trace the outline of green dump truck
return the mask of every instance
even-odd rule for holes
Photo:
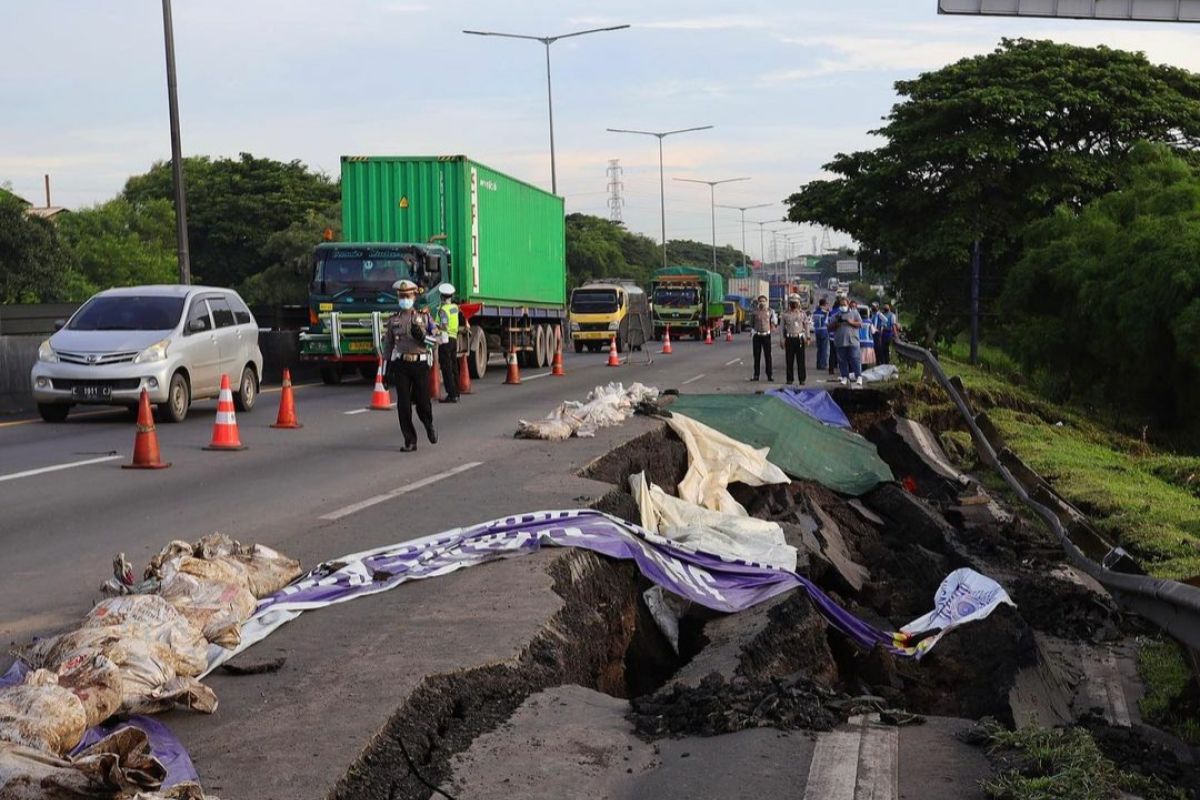
[[[689,333],[698,339],[703,337],[705,329],[719,328],[725,313],[724,299],[725,295],[723,276],[708,269],[693,267],[677,266],[657,269],[653,274],[651,285],[655,339],[661,339],[664,330],[670,325],[673,337],[681,338]]]
[[[336,384],[347,371],[373,375],[385,321],[398,307],[392,284],[403,277],[415,281],[424,292],[418,304],[438,305],[437,286],[443,282],[453,283],[466,325],[460,325],[459,352],[465,353],[472,378],[484,376],[491,355],[515,351],[523,367],[549,366],[556,348],[559,329],[566,323],[564,200],[462,156],[420,157],[341,157],[343,241],[318,244],[313,254],[309,302],[310,325],[300,336],[302,360],[320,362],[323,380]]]

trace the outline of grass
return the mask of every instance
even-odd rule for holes
[[[1171,731],[1193,746],[1200,745],[1200,721],[1195,716],[1196,698],[1191,670],[1184,649],[1172,640],[1165,638],[1144,638],[1139,641],[1138,668],[1145,686],[1145,694],[1139,704],[1140,711],[1145,719],[1155,725]]]
[[[993,776],[983,782],[983,790],[992,800],[1110,800],[1120,797],[1122,792],[1133,793],[1147,800],[1184,800],[1183,790],[1173,788],[1160,779],[1122,770],[1103,756],[1092,736],[1083,728],[1051,729],[1031,726],[1012,732],[994,723],[984,727],[990,753],[1004,766]]]

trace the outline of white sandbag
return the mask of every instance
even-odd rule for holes
[[[781,469],[765,459],[770,448],[755,449],[691,418],[675,414],[666,421],[686,445],[689,456],[688,472],[678,486],[679,498],[715,511],[749,517],[748,512],[726,491],[729,484],[739,482],[752,486],[789,483],[789,479]]]
[[[862,372],[861,376],[866,383],[881,382],[896,379],[898,376],[898,368],[894,365],[889,364],[877,366],[867,369]]]
[[[163,578],[158,590],[159,594],[200,630],[208,642],[225,647],[235,647],[240,640],[240,626],[253,612],[257,604],[255,598],[243,584],[208,580],[186,571],[175,569],[178,564],[194,569],[200,564],[210,563],[194,559],[180,559],[163,565]]]
[[[66,754],[81,741],[87,726],[87,714],[82,702],[72,691],[59,685],[56,672],[40,669],[29,673],[22,683],[0,689],[0,741],[60,756]]]
[[[575,436],[581,438],[593,438],[598,429],[619,425],[632,414],[635,406],[642,401],[657,398],[659,391],[655,388],[635,383],[627,389],[619,381],[602,386],[595,387],[584,402],[568,401],[561,404],[543,420],[531,422],[524,420],[518,420],[517,438],[561,440]]]
[[[768,566],[794,571],[797,564],[797,550],[787,543],[781,525],[766,520],[710,510],[670,495],[646,479],[645,473],[637,473],[629,477],[630,489],[639,507],[642,527],[658,533],[676,544],[722,557],[754,562]]]
[[[183,614],[164,598],[156,594],[145,594],[110,598],[97,604],[84,620],[82,627],[92,629],[107,628],[112,635],[122,638],[132,637],[160,643],[168,647],[172,657],[172,665],[177,674],[194,676],[201,674],[207,666],[207,642],[201,630],[194,626]]]
[[[140,792],[158,790],[167,774],[163,765],[151,755],[148,741],[144,732],[132,727],[127,727],[114,732],[70,758],[56,756],[37,749],[0,742],[0,797],[4,800],[76,800],[80,798],[121,798],[144,797]]]

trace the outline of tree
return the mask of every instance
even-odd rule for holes
[[[135,203],[119,197],[102,204],[63,215],[58,223],[58,231],[63,241],[72,252],[82,277],[93,291],[119,286],[174,283],[178,280],[177,260],[173,204],[165,200],[151,200]]]
[[[644,287],[648,286],[651,273],[659,258],[656,244],[647,237],[631,233],[620,225],[599,217],[577,213],[566,216],[566,255],[569,285],[577,286],[591,279],[620,277],[633,279]]]
[[[1027,223],[1047,216],[1061,203],[1077,209],[1115,187],[1135,143],[1146,139],[1184,149],[1200,145],[1200,77],[1181,69],[1151,64],[1143,54],[1038,41],[1004,39],[993,53],[967,59],[895,85],[901,98],[876,134],[886,139],[879,149],[838,155],[826,167],[836,178],[811,182],[789,198],[791,221],[820,223],[846,231],[861,243],[864,263],[893,275],[907,307],[916,311],[930,338],[948,338],[960,331],[966,318],[970,245],[981,240],[987,277],[984,298],[989,301],[999,294],[1008,265],[1020,258],[1020,232]]]
[[[25,204],[10,194],[0,192],[0,304],[63,302],[86,299],[88,293],[86,282],[81,279],[70,251],[64,246],[51,222],[25,213]]]
[[[1184,409],[1193,409],[1200,396],[1200,309],[1200,177],[1188,161],[1163,146],[1141,145],[1130,152],[1131,170],[1120,188],[1077,210],[1065,205],[1027,230],[1025,255],[1012,271],[1001,302],[1011,321],[1007,341],[1031,375],[1036,372],[1065,398],[1095,402],[1150,416],[1155,423],[1169,427],[1184,420]]]
[[[667,244],[667,258],[670,265],[705,267],[712,269],[712,243],[704,243],[691,240],[669,240]],[[717,248],[717,271],[727,278],[732,277],[735,267],[740,267],[744,260],[748,265],[752,259],[734,247],[726,245]]]
[[[237,159],[193,157],[184,160],[190,247],[193,276],[195,281],[224,286],[234,286],[271,266],[270,256],[263,251],[271,235],[328,208],[339,200],[340,192],[336,182],[295,160],[286,163],[242,153]],[[121,197],[135,204],[157,199],[171,200],[173,196],[170,163],[158,162],[146,174],[129,178]]]
[[[265,242],[261,254],[270,264],[266,269],[246,279],[239,288],[239,292],[248,303],[273,306],[307,303],[312,254],[313,248],[323,240],[326,229],[333,231],[335,241],[341,239],[341,207],[339,202],[320,213],[310,211],[304,219],[294,222],[285,229],[272,233]]]

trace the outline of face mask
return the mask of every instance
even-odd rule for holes
[[[843,305],[839,307],[842,312],[846,312],[849,310],[849,306],[845,305]]]
[[[401,309],[405,310],[412,309],[414,305],[414,299],[409,297],[399,298],[399,305]]]

